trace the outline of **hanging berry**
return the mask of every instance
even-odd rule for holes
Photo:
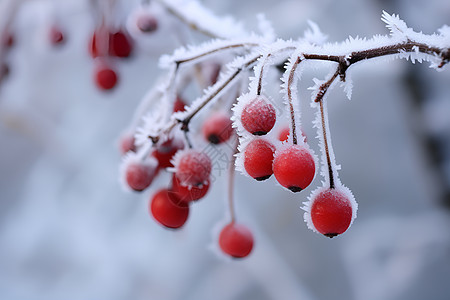
[[[356,216],[356,212],[357,206],[353,196],[347,188],[340,186],[336,188],[322,188],[312,194],[306,207],[305,220],[312,229],[326,236],[331,238],[343,233],[348,229]]]
[[[181,139],[176,137],[172,137],[165,141],[156,147],[152,154],[158,161],[159,168],[164,168],[173,167],[172,160],[174,156],[179,150],[184,149],[185,145]]]
[[[179,179],[181,184],[187,186],[195,186],[199,187],[208,182],[212,167],[212,162],[208,155],[204,153],[197,150],[191,149],[182,150],[177,153],[174,158],[174,162],[175,176]]]
[[[247,173],[253,178],[259,181],[267,180],[273,173],[272,167],[275,149],[275,147],[269,142],[267,140],[258,138],[250,142],[247,146],[244,151],[244,167]]]
[[[258,96],[249,103],[244,106],[241,116],[241,121],[243,126],[246,130],[254,135],[264,135],[268,133],[273,127],[275,123],[276,119],[276,113],[275,109],[272,104],[269,103],[266,97],[262,96]]]
[[[157,164],[156,159],[152,158],[148,158],[144,161],[140,160],[141,161],[133,161],[128,164],[125,171],[126,181],[129,187],[136,191],[142,191],[148,187],[149,187],[157,173]]]
[[[235,258],[243,258],[249,255],[253,248],[254,241],[253,236],[250,230],[244,225],[231,222],[222,229],[219,236],[219,245],[222,251],[228,255]]]
[[[177,204],[170,198],[174,195],[170,195],[170,191],[167,189],[161,189],[153,195],[150,201],[149,209],[150,213],[154,218],[157,222],[166,227],[174,229],[179,228],[184,225],[188,218],[189,212],[189,205],[179,200]]]
[[[150,33],[155,32],[158,28],[158,20],[153,15],[147,14],[143,14],[139,16],[138,17],[136,23],[138,29],[144,33]]]
[[[204,138],[213,144],[219,144],[229,140],[234,131],[232,127],[232,122],[229,115],[225,113],[221,112],[214,112],[207,118],[202,127],[202,131]]]
[[[315,162],[313,157],[309,150],[305,146],[299,145],[287,145],[282,147],[275,152],[275,156],[273,162],[273,172],[278,182],[283,186],[294,192],[298,192],[310,185],[315,175]]]
[[[209,178],[205,183],[200,186],[186,186],[182,185],[180,181],[175,174],[172,177],[172,185],[170,190],[175,196],[174,202],[178,201],[187,203],[189,202],[196,201],[204,197],[207,193],[209,189],[210,183]]]
[[[95,68],[95,74],[94,72],[95,80],[95,81],[98,87],[103,90],[109,90],[113,89],[116,85],[118,81],[118,76],[116,72],[108,63],[104,62],[99,62]]]

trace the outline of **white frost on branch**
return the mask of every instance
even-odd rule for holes
[[[305,30],[304,35],[304,40],[311,44],[318,45],[322,45],[327,41],[328,37],[328,36],[322,33],[318,25],[314,22],[310,20],[306,21],[308,22],[309,28]]]
[[[180,15],[190,23],[196,25],[194,26],[200,29],[206,29],[218,38],[226,39],[249,36],[248,34],[244,29],[242,24],[230,16],[225,16],[221,17],[217,16],[210,10],[206,8],[196,0],[158,0],[166,6]]]
[[[215,39],[196,45],[190,45],[176,49],[172,55],[163,55],[159,61],[159,66],[164,69],[168,68],[177,62],[192,60],[192,63],[199,63],[203,60],[210,57],[210,55],[223,55],[224,50],[232,51],[236,51],[242,54],[261,44],[264,44],[264,37],[253,35],[246,38],[241,38],[224,40],[220,39]]]

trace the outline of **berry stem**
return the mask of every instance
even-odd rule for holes
[[[231,163],[229,167],[228,188],[228,202],[231,220],[231,223],[235,223],[236,217],[234,203],[234,193],[235,173],[235,168],[236,154],[238,153],[237,144],[236,142],[234,153],[231,156]]]
[[[330,189],[334,189],[335,187],[333,166],[331,160],[330,149],[327,131],[327,117],[325,113],[324,106],[324,96],[327,91],[339,74],[341,68],[338,68],[335,73],[331,77],[331,78],[320,86],[318,92],[314,101],[319,103],[323,139],[327,163],[330,188]]]
[[[330,189],[334,189],[335,187],[333,172],[334,171],[332,167],[330,154],[329,151],[328,140],[326,128],[324,108],[323,105],[323,100],[319,102],[321,116],[322,132],[324,140],[324,144],[325,150],[328,169],[328,173],[329,179]]]
[[[259,96],[261,95],[262,87],[262,83],[264,68],[267,62],[267,61],[271,55],[270,53],[265,56],[264,62],[261,66],[258,82],[256,95],[257,94]]]
[[[182,131],[184,132],[184,134],[185,140],[190,150],[191,149],[193,148],[192,143],[188,135],[188,131],[190,130],[187,129]]]
[[[183,119],[177,121],[182,124],[181,130],[185,130],[183,129],[188,126],[192,118],[212,100],[215,99],[218,94],[231,84],[231,83],[241,72],[249,67],[257,61],[260,56],[259,55],[249,60],[241,66],[239,67],[224,80],[221,84],[216,84],[212,86],[216,88],[213,88],[209,94],[198,106],[191,109],[190,107],[186,110],[190,113]]]
[[[295,146],[298,142],[296,126],[295,117],[295,113],[292,96],[292,88],[291,88],[294,81],[295,71],[302,60],[298,56],[290,71],[287,86],[287,91],[288,101],[291,119],[291,123],[292,135],[293,143]]]
[[[211,50],[194,56],[176,60],[173,62],[178,65],[189,62],[197,60],[206,56],[226,50],[231,49],[247,47],[255,47],[260,45],[256,43],[235,43],[237,44],[232,44],[221,47],[216,48]]]

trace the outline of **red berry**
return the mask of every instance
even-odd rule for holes
[[[62,32],[58,27],[54,26],[50,28],[49,36],[50,42],[50,43],[54,45],[62,44],[64,41],[64,36]]]
[[[214,144],[218,144],[222,143],[226,141],[230,138],[233,133],[232,122],[227,114],[221,112],[217,112],[210,115],[204,123],[202,129],[203,135],[205,139]]]
[[[120,30],[114,33],[110,33],[109,38],[109,55],[124,58],[130,56],[132,51],[132,42],[130,38],[125,32]]]
[[[166,189],[162,189],[157,192],[151,199],[149,209],[152,216],[162,225],[169,228],[179,228],[184,225],[188,217],[189,213],[189,208],[188,204],[181,202],[177,205],[170,199],[169,195],[169,191]]]
[[[177,97],[175,102],[174,105],[173,112],[182,112],[186,110],[185,107],[186,104],[185,103],[180,97]]]
[[[187,203],[189,202],[198,200],[204,197],[207,193],[209,189],[210,183],[209,178],[206,183],[200,186],[186,186],[182,185],[174,173],[172,180],[172,186],[170,192],[176,196],[172,199],[177,205],[179,202],[183,202]]]
[[[248,256],[252,250],[254,241],[253,236],[249,229],[246,226],[232,222],[225,226],[220,233],[219,238],[219,245],[223,252],[235,258],[242,258]]]
[[[153,151],[152,155],[158,160],[159,168],[162,168],[173,167],[171,160],[178,150],[184,149],[184,145],[183,141],[177,138],[171,138],[156,147],[155,151]]]
[[[273,173],[272,166],[275,148],[271,143],[263,139],[258,138],[249,143],[245,149],[244,154],[244,167],[246,171],[250,176],[259,181],[265,180],[269,178]]]
[[[116,73],[111,67],[104,63],[100,63],[96,68],[95,73],[95,81],[97,85],[100,89],[107,90],[109,90],[115,87],[117,83],[118,79],[118,77]]]
[[[120,146],[120,151],[122,155],[130,151],[134,152],[136,151],[135,140],[135,139],[132,133],[125,133],[120,137],[119,148]]]
[[[126,168],[125,173],[126,181],[130,188],[136,191],[142,191],[150,185],[154,178],[157,172],[157,164],[153,157],[152,161],[146,162],[130,162]]]
[[[137,26],[139,29],[140,30],[145,33],[150,33],[156,31],[158,27],[158,23],[157,19],[154,16],[146,14],[138,17],[137,22]]]
[[[348,195],[337,189],[325,189],[316,195],[312,200],[311,209],[310,213],[312,222],[316,230],[320,233],[331,238],[345,232],[350,226],[352,219],[352,205]]]
[[[273,172],[278,182],[283,186],[294,192],[298,192],[307,187],[311,183],[314,178],[315,172],[315,164],[314,159],[309,150],[303,146],[297,145],[290,145],[276,151],[273,163]]]
[[[272,104],[268,103],[265,97],[259,96],[244,107],[241,117],[241,121],[244,128],[251,133],[255,135],[264,135],[268,133],[273,127],[275,123],[276,119],[276,112]]]
[[[176,163],[174,163],[176,170],[175,174],[180,181],[181,185],[192,186],[196,186],[198,187],[204,184],[206,184],[209,179],[212,167],[212,162],[208,155],[202,152],[193,149],[189,149],[178,152],[174,159]]]

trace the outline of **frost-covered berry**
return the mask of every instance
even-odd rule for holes
[[[209,179],[212,167],[212,162],[208,155],[202,152],[192,149],[185,150],[181,150],[175,155],[174,160],[175,175],[179,179],[181,184],[187,186],[196,186],[198,187],[204,184],[206,184]]]
[[[242,258],[248,256],[251,252],[253,247],[254,241],[253,236],[250,230],[244,225],[231,222],[222,229],[219,236],[219,245],[222,251],[228,255],[237,258]]]
[[[205,139],[214,144],[219,144],[229,140],[234,130],[232,127],[232,121],[230,120],[230,116],[225,113],[221,112],[215,112],[210,115],[203,124],[202,128],[202,132]]]
[[[276,119],[276,112],[272,104],[269,103],[266,98],[262,96],[258,96],[250,102],[244,106],[241,117],[241,121],[243,126],[246,130],[254,135],[264,135],[268,133],[273,127],[275,123]]]
[[[139,16],[136,22],[138,29],[144,33],[150,33],[156,31],[158,27],[158,23],[157,19],[153,16],[148,14],[144,14]]]
[[[101,62],[96,66],[95,71],[95,81],[97,85],[100,89],[106,90],[110,90],[115,87],[118,81],[118,77],[116,72],[112,67],[107,64],[103,62]]]
[[[150,201],[149,210],[151,214],[157,222],[166,227],[175,229],[180,227],[184,225],[188,218],[189,212],[189,208],[188,204],[181,202],[178,204],[176,204],[170,199],[169,194],[170,192],[166,189],[161,189],[154,195]]]
[[[119,141],[119,149],[121,154],[123,155],[129,151],[136,152],[135,139],[133,133],[129,132],[122,134]]]
[[[174,137],[169,139],[157,146],[155,150],[152,152],[152,156],[153,156],[158,160],[159,168],[164,168],[173,167],[173,165],[171,161],[174,156],[177,152],[178,151],[184,148],[184,144],[182,140],[178,138]]]
[[[131,39],[124,31],[120,30],[119,31],[112,33],[110,33],[109,38],[109,54],[112,56],[120,57],[121,58],[125,58],[130,56],[133,49],[133,47]]]
[[[273,165],[273,172],[278,182],[283,186],[294,192],[298,192],[306,188],[313,181],[315,174],[315,161],[309,150],[305,147],[300,145],[289,145],[276,150]]]
[[[311,199],[310,216],[315,229],[320,233],[331,238],[345,232],[349,227],[352,221],[353,215],[353,207],[349,195],[337,189],[332,189],[328,188],[321,191]]]
[[[132,161],[126,166],[125,173],[126,182],[130,188],[136,191],[142,191],[150,186],[150,185],[157,173],[157,163],[154,158],[150,158],[145,161]]]
[[[175,195],[175,197],[171,199],[177,204],[180,202],[184,202],[187,203],[192,201],[196,201],[204,197],[207,193],[209,189],[210,182],[208,178],[207,182],[199,186],[185,186],[181,184],[179,180],[174,173],[172,180],[172,185],[170,191],[171,194]]]
[[[49,34],[49,39],[51,44],[54,45],[58,45],[63,43],[64,41],[64,36],[60,28],[56,26],[52,26],[50,29]]]
[[[269,142],[264,139],[259,138],[250,142],[247,146],[244,151],[244,167],[246,171],[250,176],[259,181],[265,180],[269,178],[273,173],[272,167],[275,149],[275,147]]]

